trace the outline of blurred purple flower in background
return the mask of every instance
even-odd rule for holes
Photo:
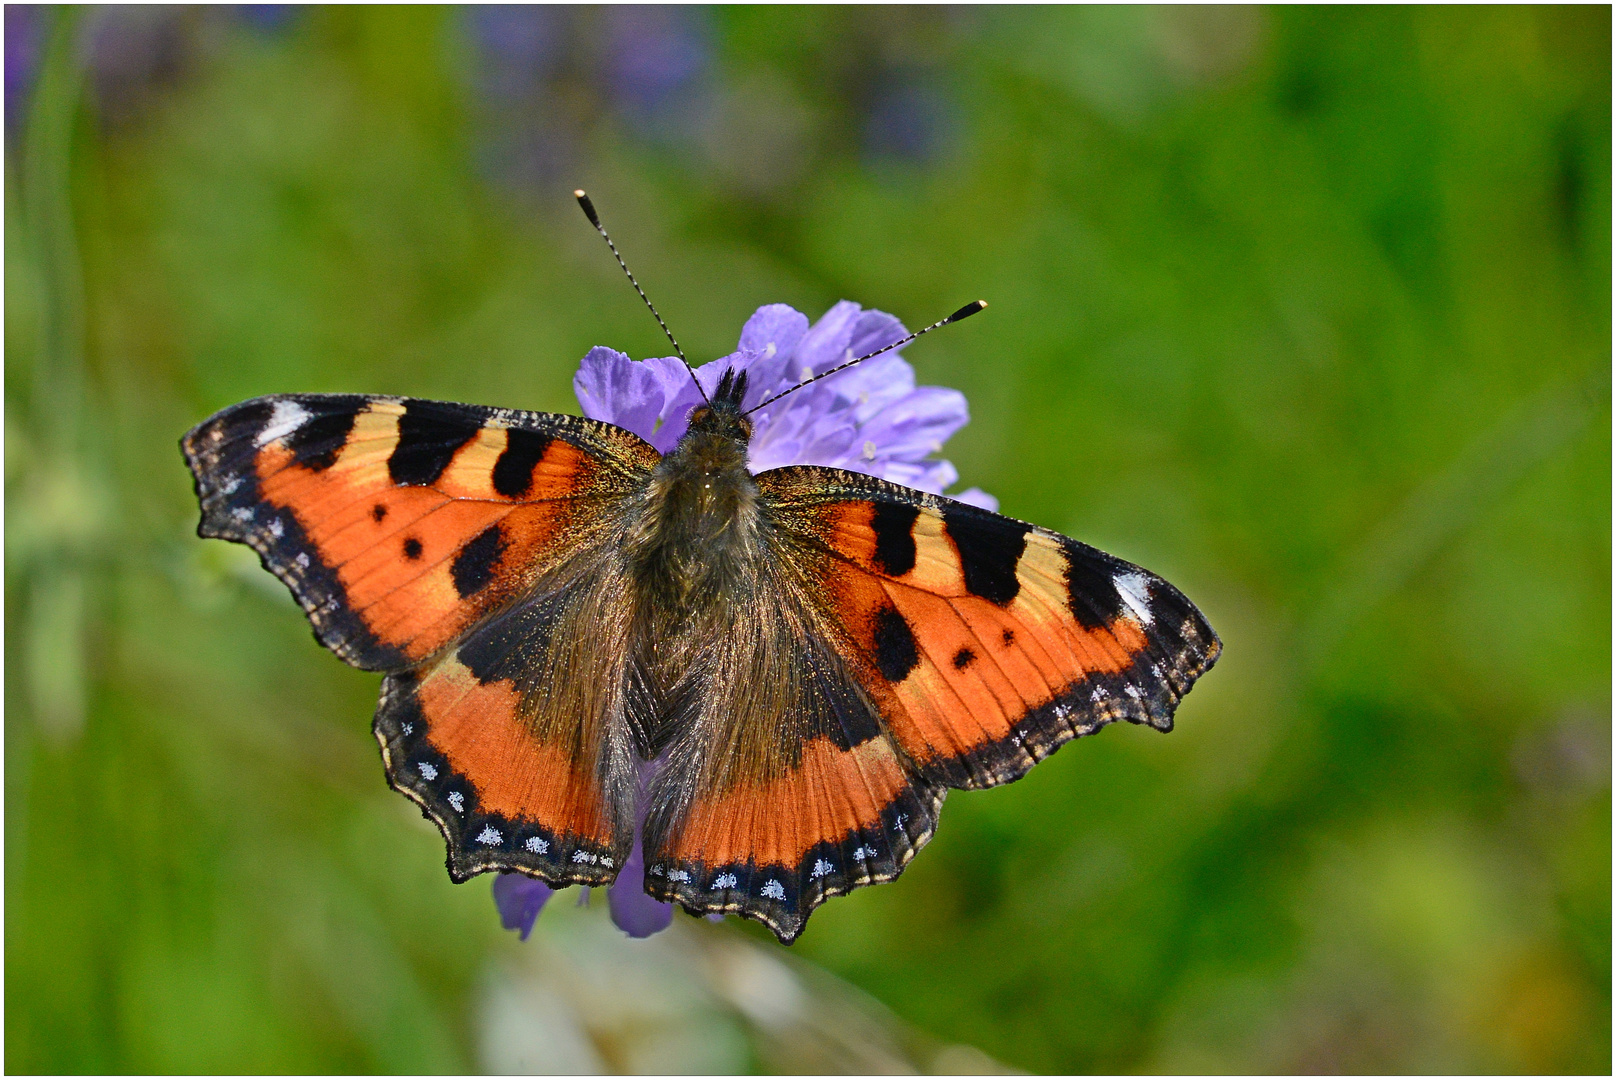
[[[195,64],[207,36],[197,33],[203,21],[215,16],[206,9],[134,5],[91,8],[85,29],[86,60],[102,124],[114,128],[139,118]]]
[[[918,164],[931,161],[945,150],[953,135],[953,120],[949,101],[938,89],[923,82],[900,82],[887,88],[875,97],[866,120],[864,136],[865,154],[873,160],[886,159]]]
[[[931,458],[968,419],[966,400],[958,391],[940,387],[916,387],[913,367],[892,351],[790,395],[752,415],[755,428],[748,465],[754,473],[791,464],[816,464],[862,472],[939,495],[959,478],[950,461]],[[908,332],[895,317],[842,300],[813,325],[799,312],[781,303],[760,308],[745,324],[736,352],[700,367],[698,377],[710,395],[724,371],[732,367],[750,374],[745,406],[750,408],[813,375],[902,339]],[[585,356],[573,384],[584,415],[614,423],[640,435],[666,454],[686,431],[689,411],[702,399],[676,356],[634,362],[618,351],[598,346]],[[996,510],[994,497],[974,488],[949,497]]]
[[[550,6],[514,5],[480,5],[462,9],[463,26],[474,48],[473,80],[483,111],[478,151],[485,173],[519,189],[529,187],[547,188],[558,176],[575,174],[580,121],[576,97],[564,84],[574,58],[576,10]]]
[[[726,16],[701,7],[631,5],[603,7],[509,5],[462,8],[459,23],[471,46],[469,90],[475,106],[475,144],[486,174],[516,194],[551,192],[556,183],[584,180],[604,147],[623,141],[676,157],[679,168],[701,175],[731,195],[765,203],[788,203],[808,176],[852,152],[871,167],[934,165],[954,141],[956,128],[946,59],[954,25],[931,14],[873,17],[856,22],[841,39],[810,48],[806,64],[728,65],[721,62]]]
[[[479,89],[489,97],[507,101],[525,98],[556,70],[564,50],[564,29],[561,16],[552,8],[523,5],[477,5],[465,9],[467,28],[479,55],[477,76]]]
[[[288,30],[297,22],[304,12],[303,6],[295,4],[241,4],[236,7],[237,14],[242,22],[262,34],[272,36]]]
[[[709,104],[708,77],[713,60],[705,14],[699,9],[682,6],[625,5],[604,9],[604,50],[602,69],[606,91],[621,115],[643,136],[659,142],[678,141],[691,136]]]
[[[8,135],[18,128],[40,65],[43,41],[50,9],[33,5],[6,4],[4,11],[4,70],[5,124]]]

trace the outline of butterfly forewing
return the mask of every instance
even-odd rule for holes
[[[203,509],[200,535],[246,542],[258,551],[266,567],[286,582],[311,618],[319,639],[351,664],[373,670],[399,670],[421,661],[469,629],[479,618],[519,594],[610,516],[601,511],[639,481],[658,456],[650,446],[622,429],[582,418],[407,399],[345,395],[300,395],[259,398],[227,409],[190,431],[182,442]]]
[[[1202,615],[1176,589],[1155,575],[1058,534],[981,509],[846,471],[793,466],[758,477],[779,528],[826,553],[814,573],[825,582],[824,601],[850,644],[845,658],[879,708],[884,722],[918,774],[951,787],[978,788],[1012,781],[1067,741],[1120,719],[1170,730],[1173,710],[1196,679],[1214,662],[1221,645]]]

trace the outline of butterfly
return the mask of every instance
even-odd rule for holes
[[[581,417],[375,395],[270,395],[228,407],[182,438],[202,510],[199,535],[249,544],[307,612],[318,641],[354,667],[385,673],[374,725],[389,781],[442,829],[451,879],[515,870],[557,886],[611,884],[641,836],[646,894],[694,913],[736,913],[762,922],[789,945],[824,899],[896,877],[933,834],[946,791],[1008,784],[1067,742],[1120,719],[1170,731],[1175,707],[1222,648],[1207,620],[1175,587],[1145,570],[1045,528],[861,473],[806,464],[749,472],[748,373],[729,370],[690,416],[687,434],[665,455],[627,429]]]

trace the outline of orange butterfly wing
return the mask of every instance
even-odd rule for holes
[[[307,611],[321,642],[357,667],[395,671],[423,660],[544,574],[602,521],[601,506],[632,490],[659,458],[654,449],[625,430],[583,418],[407,399],[342,395],[288,395],[255,399],[224,410],[188,433],[181,444],[196,481],[203,514],[198,534],[250,544]]]
[[[823,567],[830,606],[854,647],[850,659],[896,742],[920,775],[951,787],[980,788],[1014,781],[1066,742],[1121,719],[1170,731],[1175,706],[1216,659],[1222,645],[1204,617],[1178,590],[1156,575],[1059,534],[974,507],[841,470],[798,467],[767,472],[758,478],[780,522],[830,555]]]
[[[548,700],[509,668],[513,650],[537,671],[565,660],[568,682],[589,688],[612,680],[611,654],[569,655],[568,641],[601,641],[602,628],[579,624],[623,591],[607,552],[627,494],[639,489],[660,455],[630,432],[583,418],[407,399],[344,395],[289,395],[256,399],[224,410],[189,432],[181,442],[203,508],[200,535],[248,543],[302,604],[320,641],[356,667],[389,672],[375,724],[391,782],[438,822],[449,842],[449,870],[457,881],[485,869],[512,867],[538,872],[557,883],[610,881],[628,843],[599,774],[599,739],[567,702]]]

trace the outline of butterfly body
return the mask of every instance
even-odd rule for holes
[[[1192,604],[1161,578],[1057,534],[955,501],[843,470],[800,465],[751,474],[745,372],[728,375],[666,456],[621,427],[576,417],[385,397],[297,395],[256,399],[216,414],[182,440],[204,510],[200,533],[251,544],[303,605],[321,642],[355,665],[386,673],[374,725],[390,781],[443,829],[454,880],[493,870],[521,871],[557,885],[613,882],[640,837],[646,893],[696,912],[734,912],[763,921],[789,943],[824,898],[895,877],[932,834],[948,787],[981,788],[1014,780],[1065,742],[1119,719],[1170,730],[1175,704],[1217,657],[1218,639]]]
[[[688,431],[651,472],[641,518],[630,531],[627,548],[641,596],[654,599],[649,605],[678,621],[691,605],[724,597],[734,602],[736,591],[747,583],[746,559],[756,560],[761,509],[759,488],[747,466],[747,446],[752,427],[739,412],[739,397],[719,396],[714,403],[695,411]],[[738,386],[744,394],[744,375]]]

